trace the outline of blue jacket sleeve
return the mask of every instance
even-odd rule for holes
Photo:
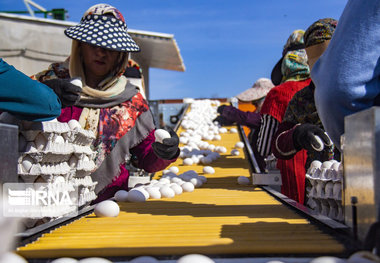
[[[340,137],[344,132],[344,117],[351,114],[364,110],[373,106],[375,98],[380,94],[380,64],[379,60],[380,52],[380,1],[366,1],[364,5],[362,0],[349,0],[342,14],[330,43],[327,49],[314,66],[311,75],[312,79],[316,85],[315,96],[315,100],[318,112],[325,129],[335,144],[340,148]]]
[[[36,121],[45,121],[53,119],[59,116],[61,112],[61,102],[51,88],[37,81],[33,80],[24,74],[8,64],[0,58],[0,111],[6,111],[23,120]]]

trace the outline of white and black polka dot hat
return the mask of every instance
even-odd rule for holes
[[[127,26],[123,18],[119,19],[106,15],[90,14],[92,13],[82,16],[80,24],[66,29],[65,33],[69,38],[90,44],[110,50],[124,52],[136,52],[141,51],[139,47],[127,32]]]

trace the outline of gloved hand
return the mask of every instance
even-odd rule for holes
[[[42,83],[46,85],[52,89],[60,99],[62,104],[62,107],[65,107],[74,105],[79,101],[80,97],[81,87],[75,86],[77,85],[71,84],[68,80],[60,79],[50,79],[52,80],[47,80]]]
[[[228,126],[233,124],[233,123],[229,121],[224,117],[221,115],[220,115],[214,119],[213,122],[215,122],[215,121],[219,123],[219,125],[224,126]]]
[[[297,126],[294,131],[293,136],[293,141],[294,145],[297,150],[305,149],[308,151],[312,150],[321,151],[323,150],[325,145],[330,147],[333,143],[325,131],[313,124],[306,123]]]
[[[152,143],[152,147],[154,151],[155,154],[162,159],[169,160],[174,159],[179,152],[179,147],[178,149],[179,142],[179,138],[175,131],[169,127],[165,127],[164,129],[168,131],[171,136],[170,138],[163,139],[162,143],[156,142]]]
[[[229,107],[226,105],[222,105],[218,107],[217,110],[218,113],[221,114],[223,113],[224,108]]]

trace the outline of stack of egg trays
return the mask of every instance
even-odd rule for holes
[[[318,161],[314,161],[306,173],[306,177],[311,186],[306,189],[308,198],[307,205],[317,213],[328,217],[338,221],[343,221],[342,192],[343,170],[342,164],[334,160],[330,161],[327,161],[322,164]]]
[[[78,187],[78,198],[79,206],[83,206],[96,198],[94,191],[96,184],[89,175],[95,168],[95,164],[93,160],[95,155],[90,146],[95,137],[92,132],[81,129],[71,129],[68,123],[54,122],[41,122],[28,125],[28,130],[21,123],[19,139],[19,150],[20,154],[18,162],[18,173],[20,182],[35,183],[55,183],[58,178],[63,178],[63,181],[70,185]],[[71,212],[64,209],[58,209],[56,215],[57,219],[62,216]],[[33,218],[26,221],[26,227],[31,227],[40,220]],[[43,218],[43,223],[52,220],[52,218]],[[86,178],[86,180],[78,180],[78,178]],[[47,210],[53,208],[43,208]]]

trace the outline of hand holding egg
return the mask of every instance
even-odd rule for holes
[[[179,138],[175,131],[169,127],[167,127],[166,130],[161,129],[157,129],[155,132],[156,141],[152,144],[152,147],[154,151],[157,156],[163,159],[168,160],[174,159],[177,154],[179,154],[179,147],[178,149],[179,142]]]

